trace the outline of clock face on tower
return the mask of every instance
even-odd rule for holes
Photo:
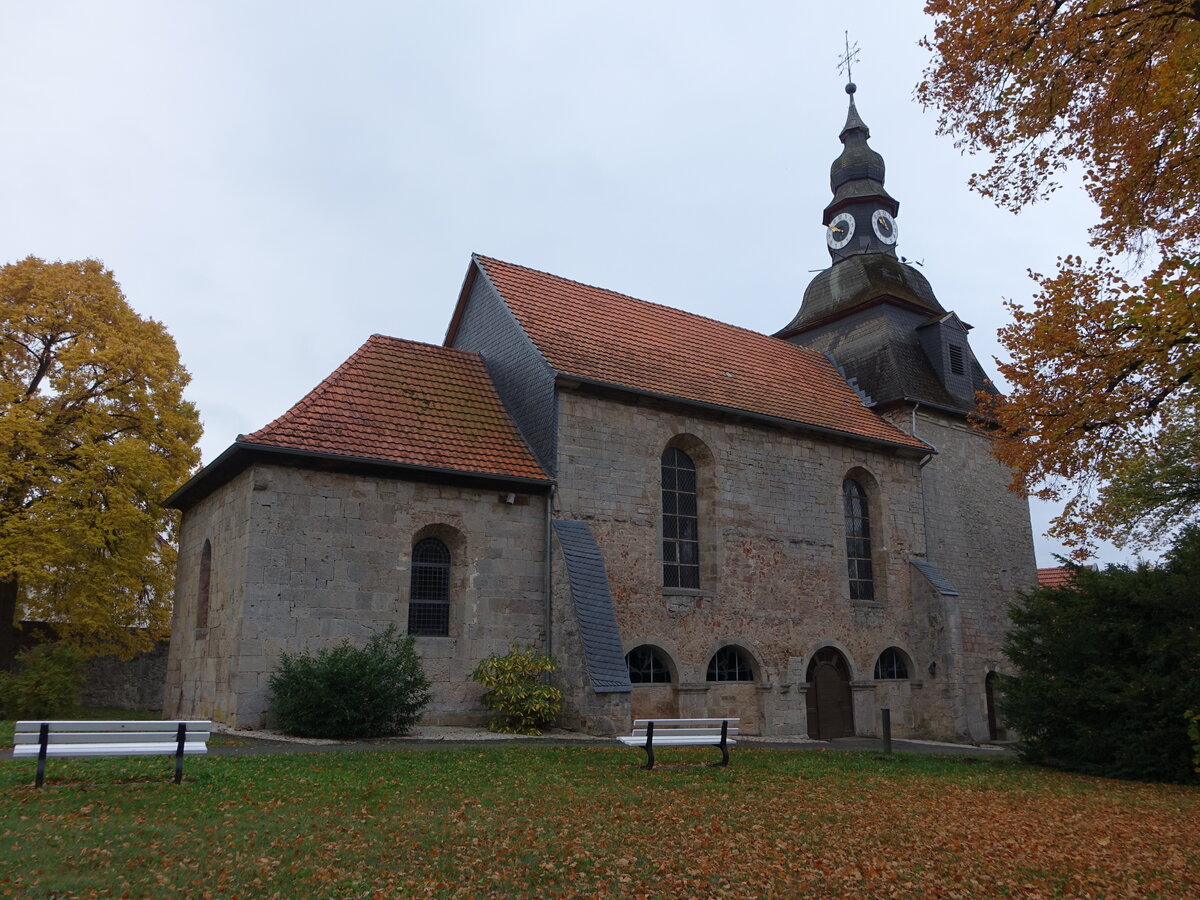
[[[836,250],[841,249],[849,243],[854,233],[855,227],[855,221],[851,213],[843,212],[833,218],[829,224],[827,234],[827,242],[830,248]]]
[[[897,240],[897,225],[892,215],[884,209],[877,209],[872,215],[872,226],[875,234],[882,243],[893,246]]]

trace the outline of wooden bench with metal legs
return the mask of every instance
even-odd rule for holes
[[[205,754],[211,731],[211,720],[163,721],[145,720],[123,721],[86,721],[44,720],[17,722],[14,731],[14,758],[37,757],[38,762],[35,786],[40,788],[44,781],[46,761],[48,757],[91,757],[153,755],[175,755],[175,783],[182,782],[183,756]]]
[[[640,747],[645,750],[648,759],[643,769],[653,769],[655,762],[654,748],[686,746],[715,746],[721,750],[722,760],[710,766],[727,766],[729,762],[729,749],[737,744],[734,738],[738,733],[740,718],[703,718],[699,719],[640,719],[633,721],[633,734],[617,738],[628,746]]]

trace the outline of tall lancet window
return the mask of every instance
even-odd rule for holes
[[[866,491],[858,481],[848,478],[843,481],[843,494],[849,586],[851,600],[874,600],[875,595],[874,588],[869,507]]]
[[[206,539],[202,547],[198,583],[196,613],[196,628],[207,628],[209,619],[211,580],[212,550],[210,541]]]
[[[679,448],[667,448],[661,456],[663,552],[663,586],[667,588],[699,588],[699,540],[697,483],[695,462]]]

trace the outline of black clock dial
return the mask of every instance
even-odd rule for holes
[[[872,215],[872,227],[875,234],[880,241],[887,245],[895,245],[897,238],[897,228],[894,218],[886,209],[877,209]]]
[[[848,244],[854,233],[854,217],[848,213],[843,212],[833,218],[828,227],[827,242],[831,249],[841,249]]]

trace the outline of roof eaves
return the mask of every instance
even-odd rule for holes
[[[409,464],[369,457],[360,457],[320,451],[286,448],[238,440],[210,463],[202,468],[171,494],[163,503],[164,507],[184,510],[229,481],[255,460],[270,457],[301,463],[330,462],[350,467],[363,467],[396,475],[417,474],[464,480],[472,483],[507,485],[537,492],[547,490],[554,482],[550,477],[538,478]]]
[[[797,335],[814,330],[863,311],[886,303],[903,309],[920,313],[928,313],[928,307],[890,294],[882,294],[861,303],[839,309],[819,319],[793,326],[790,325],[770,336],[780,339],[786,340]]]
[[[900,441],[891,441],[780,417],[776,417],[739,408],[719,405],[671,394],[667,394],[567,373],[558,373],[555,384],[566,387],[571,383],[587,385],[654,399],[677,403],[726,415],[735,416],[771,425],[796,428],[824,436],[853,441],[921,455],[937,452],[935,448],[918,438],[914,438],[922,446]]]
[[[304,460],[340,462],[349,465],[359,465],[401,472],[417,472],[496,482],[500,481],[517,485],[548,487],[554,482],[550,477],[535,478],[499,473],[491,473],[460,469],[404,463],[383,459],[340,454],[324,451],[277,447],[272,445],[237,441],[234,446],[251,451]]]
[[[182,510],[191,505],[189,498],[198,491],[203,496],[235,477],[250,460],[244,450],[236,441],[212,461],[198,470],[163,501],[163,507]]]

